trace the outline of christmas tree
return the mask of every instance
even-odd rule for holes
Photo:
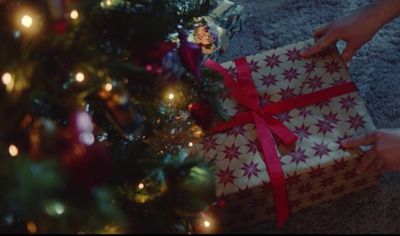
[[[204,211],[214,203],[215,186],[211,163],[191,151],[210,125],[218,108],[213,100],[220,92],[220,76],[200,68],[202,57],[201,46],[187,41],[187,30],[194,27],[194,19],[207,13],[211,1],[155,0],[0,0],[0,78],[0,112],[2,119],[0,126],[0,184],[2,192],[0,196],[0,233],[170,233],[205,232],[211,223]],[[169,39],[173,34],[179,35],[178,43]]]

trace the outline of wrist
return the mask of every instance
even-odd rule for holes
[[[382,27],[397,17],[400,16],[400,0],[376,0],[366,8],[371,14],[370,18],[371,17],[375,18],[380,27]]]

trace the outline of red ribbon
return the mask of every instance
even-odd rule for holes
[[[274,199],[277,222],[278,227],[281,228],[289,215],[288,200],[285,181],[285,177],[280,160],[275,149],[275,143],[273,134],[285,144],[289,145],[294,143],[298,140],[294,133],[287,128],[283,123],[273,117],[272,115],[290,111],[291,109],[304,107],[322,102],[330,99],[339,96],[356,91],[356,87],[353,82],[344,83],[325,89],[307,94],[294,97],[260,107],[259,97],[253,82],[250,69],[245,57],[234,60],[237,71],[237,80],[235,81],[229,72],[219,64],[209,59],[205,62],[205,66],[221,74],[224,78],[223,83],[230,91],[233,98],[242,106],[249,110],[237,114],[227,122],[218,122],[214,127],[209,130],[210,133],[220,132],[238,125],[249,123],[255,124],[266,167],[269,175]]]

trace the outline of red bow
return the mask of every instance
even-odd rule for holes
[[[249,123],[255,124],[259,140],[272,187],[273,194],[278,227],[282,227],[289,214],[288,200],[285,182],[285,178],[279,158],[275,149],[275,142],[272,133],[285,144],[288,145],[295,143],[297,138],[283,123],[273,117],[272,115],[289,111],[294,108],[304,107],[322,102],[341,95],[356,91],[356,86],[352,83],[345,83],[329,88],[303,95],[298,96],[260,107],[259,97],[253,82],[249,66],[245,58],[239,58],[234,61],[237,69],[237,80],[234,80],[228,70],[227,70],[217,63],[211,60],[205,61],[205,66],[221,74],[224,78],[224,84],[230,91],[232,96],[239,104],[248,110],[237,114],[230,121],[217,124],[209,130],[212,133],[220,132],[238,125]]]

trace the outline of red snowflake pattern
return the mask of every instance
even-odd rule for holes
[[[263,77],[261,79],[263,85],[267,87],[271,86],[272,85],[277,85],[275,84],[279,81],[276,79],[276,75],[270,74],[266,75],[263,75]]]
[[[346,161],[343,158],[339,160],[334,160],[333,169],[334,172],[337,172],[342,170],[345,169],[347,165]]]
[[[243,176],[247,176],[249,180],[252,176],[258,177],[258,173],[261,171],[258,167],[258,164],[260,163],[254,163],[252,160],[249,164],[245,163],[241,169],[244,171]]]
[[[300,175],[297,174],[297,172],[295,172],[291,175],[288,175],[286,179],[286,182],[288,186],[295,185],[297,185],[300,181]]]
[[[327,62],[324,67],[328,73],[332,74],[337,73],[341,72],[340,71],[340,69],[339,62],[335,60],[334,60],[330,62]]]
[[[230,183],[233,184],[235,179],[237,178],[234,174],[234,170],[230,170],[228,166],[227,169],[225,171],[221,170],[219,172],[217,175],[219,178],[219,184],[223,184],[225,186]]]
[[[327,144],[325,144],[323,140],[322,140],[320,144],[316,143],[314,145],[312,148],[313,149],[315,153],[314,155],[319,157],[320,158],[324,157],[325,156],[329,155],[329,152],[333,151],[329,149]]]
[[[283,73],[282,73],[286,81],[287,79],[290,83],[293,80],[298,78],[299,74],[297,69],[295,68],[291,68],[287,70],[285,69]]]
[[[295,128],[294,132],[299,139],[302,140],[305,138],[307,138],[312,134],[309,132],[309,128],[311,127],[306,126],[303,124],[299,127],[295,127]]]
[[[253,140],[255,141],[249,141],[246,145],[248,148],[248,152],[253,154],[254,156],[258,151],[258,147],[259,141],[257,140]]]
[[[291,162],[296,164],[297,165],[301,162],[305,163],[306,161],[307,155],[306,157],[305,150],[304,150],[300,148],[296,148],[298,149],[294,152],[289,155],[292,157],[292,158]]]
[[[344,97],[341,98],[339,102],[341,105],[341,109],[343,109],[347,111],[348,111],[356,106],[356,102],[355,99],[357,99],[353,96],[349,96],[351,95]]]
[[[253,60],[251,60],[249,64],[250,70],[253,72],[258,72],[259,69],[260,71],[260,67],[258,66],[258,62]]]
[[[286,54],[288,58],[288,61],[291,61],[292,63],[297,60],[300,60],[301,59],[300,54],[301,50],[299,50],[296,48],[292,49],[294,50],[288,50]]]
[[[280,62],[279,55],[276,55],[274,54],[270,56],[266,56],[266,59],[265,59],[267,67],[270,67],[271,69],[275,67],[280,67],[280,65],[282,62],[281,60]]]
[[[324,135],[329,132],[332,132],[335,126],[329,121],[324,119],[321,120],[321,118],[316,125],[318,128],[318,133],[322,133]]]
[[[323,181],[322,179],[320,184],[322,188],[323,186],[323,188],[327,186],[331,186],[335,181],[335,178],[333,177],[328,177],[324,178]]]
[[[209,136],[209,137],[204,138],[201,143],[203,148],[204,148],[205,151],[215,150],[218,146],[217,142],[217,138],[213,136]]]
[[[305,73],[309,73],[313,72],[316,66],[316,62],[314,61],[310,61],[312,62],[307,62],[304,68],[305,68]]]
[[[224,148],[223,153],[225,153],[224,159],[229,159],[227,160],[232,161],[234,159],[239,159],[239,157],[241,153],[239,150],[239,146],[235,146],[235,144],[233,144],[229,147],[230,146],[225,146],[225,150]]]
[[[363,117],[358,114],[354,115],[356,116],[349,116],[349,118],[348,123],[350,124],[350,128],[355,128],[353,129],[358,130],[360,128],[364,128],[365,124],[365,122],[363,118]]]
[[[323,168],[319,165],[316,167],[311,167],[311,169],[309,173],[309,179],[314,179],[320,177],[324,175],[324,168]]]
[[[314,91],[314,90],[322,88],[323,83],[322,81],[322,77],[314,75],[316,76],[312,77],[309,77],[307,81],[307,82],[312,90]]]
[[[288,87],[284,89],[279,90],[281,91],[278,93],[282,96],[282,100],[283,100],[296,96],[296,93],[293,91],[295,90],[289,87]]]

